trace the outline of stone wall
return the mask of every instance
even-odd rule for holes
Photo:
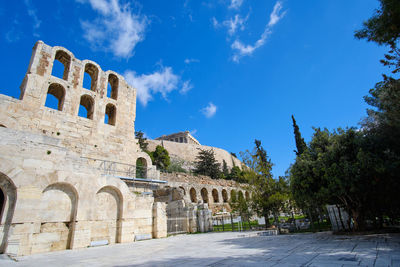
[[[159,180],[159,173],[152,164],[149,156],[140,150],[134,137],[134,127],[136,104],[136,90],[130,87],[121,76],[111,71],[102,71],[96,63],[88,60],[81,61],[75,58],[71,52],[61,47],[51,47],[39,41],[35,44],[27,72],[21,86],[21,96],[18,100],[0,94],[0,159],[0,206],[0,252],[15,255],[24,255],[43,252],[125,242],[154,237],[165,237],[166,233],[165,205],[154,203],[154,198],[150,195],[132,193],[128,186],[120,177],[135,177],[135,166],[138,159],[144,162],[147,176]],[[58,60],[65,66],[62,78],[52,76],[53,60]],[[50,94],[58,99],[58,105],[55,109],[44,106]],[[91,86],[87,89],[83,88],[84,71],[92,76]],[[77,115],[80,104],[87,107],[87,117],[83,118]],[[107,97],[107,82],[113,86],[111,96]],[[109,118],[108,123],[104,123],[107,114]]]
[[[216,160],[220,163],[222,168],[223,159],[227,164],[228,168],[230,169],[234,166],[241,168],[241,161],[235,157],[234,157],[227,151],[223,149],[209,146],[193,144],[185,143],[179,143],[170,141],[162,140],[147,140],[149,144],[147,148],[151,151],[154,151],[157,145],[162,145],[169,153],[172,159],[180,159],[185,161],[184,168],[188,170],[193,168],[193,162],[195,162],[199,151],[199,149],[208,150],[212,149],[214,152]]]

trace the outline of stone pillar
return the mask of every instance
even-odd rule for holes
[[[166,208],[166,204],[162,202],[154,202],[153,205],[153,238],[162,238],[167,236],[167,219]]]

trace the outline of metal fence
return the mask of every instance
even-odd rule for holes
[[[228,214],[224,215],[217,215],[212,217],[213,223],[213,230],[214,232],[235,231],[242,231],[255,230],[259,229],[257,224],[253,224],[253,225],[248,221],[244,221],[241,216],[233,214]]]

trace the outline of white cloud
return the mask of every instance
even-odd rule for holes
[[[231,37],[238,29],[243,30],[244,30],[244,23],[247,21],[248,17],[248,16],[245,18],[241,18],[240,15],[236,14],[233,19],[225,20],[222,24],[228,28],[228,33]]]
[[[205,118],[210,118],[214,116],[217,110],[217,106],[215,106],[211,101],[205,108],[201,109],[201,112],[207,117]]]
[[[91,43],[92,47],[112,52],[115,56],[128,58],[133,55],[135,46],[140,42],[144,40],[144,35],[148,21],[147,17],[142,15],[133,13],[129,4],[120,4],[118,0],[75,0],[80,3],[89,3],[93,9],[100,14],[93,22],[85,21],[81,21],[81,26],[84,32],[84,38]]]
[[[236,9],[241,8],[239,7],[243,4],[243,0],[231,0],[231,2],[229,6],[230,9]]]
[[[234,62],[239,62],[241,57],[250,55],[257,49],[264,45],[266,41],[268,36],[272,33],[272,27],[278,22],[285,16],[286,12],[281,12],[282,8],[282,4],[279,0],[274,6],[272,13],[270,15],[270,19],[259,39],[252,45],[247,45],[243,44],[239,39],[235,40],[230,47],[234,50],[234,54],[232,58]]]
[[[185,94],[192,89],[193,89],[193,85],[190,83],[190,79],[189,81],[184,81],[181,89],[179,92],[182,94]]]
[[[33,25],[33,34],[35,37],[39,37],[39,35],[37,32],[41,24],[41,20],[39,20],[37,15],[37,11],[32,4],[33,3],[29,0],[24,0],[24,4],[26,5],[28,14],[32,19],[33,21],[32,27]]]
[[[220,25],[218,21],[214,16],[212,19],[213,28],[214,27],[216,29],[220,27]]]
[[[155,72],[151,74],[147,74],[137,75],[135,71],[127,70],[124,74],[126,81],[133,87],[137,89],[137,96],[140,101],[145,107],[149,101],[153,99],[153,94],[160,93],[165,99],[168,93],[178,88],[180,77],[173,73],[172,67],[161,67],[161,70]]]
[[[196,63],[201,62],[197,59],[191,58],[186,58],[184,61],[185,64]]]

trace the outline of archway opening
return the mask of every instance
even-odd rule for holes
[[[243,201],[244,200],[244,196],[242,191],[239,191],[238,195],[238,199],[239,201]]]
[[[97,85],[98,74],[98,70],[97,67],[90,63],[88,63],[85,65],[85,69],[83,83],[83,87],[92,91],[96,91]]]
[[[2,189],[0,187],[0,210],[1,208],[0,213],[0,222],[2,222],[3,216],[6,200],[5,194],[4,193]]]
[[[82,117],[87,118],[92,120],[93,119],[94,109],[94,101],[92,97],[88,95],[82,95],[80,101],[80,105],[78,113],[79,116]]]
[[[117,76],[113,74],[109,74],[108,78],[107,93],[107,97],[117,100],[118,94],[118,84],[119,86],[118,78]]]
[[[206,188],[202,188],[201,190],[201,194],[203,202],[205,203],[209,203],[208,194],[208,192]]]
[[[235,190],[231,190],[231,194],[230,201],[232,202],[236,202],[237,200],[237,194]]]
[[[116,122],[116,107],[112,104],[110,103],[106,105],[105,114],[105,119],[104,123],[107,124],[112,125],[114,126]]]
[[[191,188],[190,191],[190,198],[192,203],[197,203],[196,190],[193,188]]]
[[[138,158],[136,162],[136,178],[147,178],[147,162],[145,158]]]
[[[245,198],[247,201],[250,200],[250,195],[248,191],[246,191],[245,194]]]
[[[215,189],[212,190],[213,201],[214,203],[218,203],[219,201],[218,191]]]
[[[46,107],[62,111],[65,97],[65,91],[63,87],[59,84],[54,83],[49,86],[46,98],[45,105]]]
[[[68,76],[70,67],[71,57],[65,52],[61,50],[60,50],[56,52],[54,62],[53,60],[52,76],[57,77],[64,80],[68,80]]]
[[[228,202],[228,195],[226,190],[224,189],[223,188],[222,193],[223,202],[226,203]]]

